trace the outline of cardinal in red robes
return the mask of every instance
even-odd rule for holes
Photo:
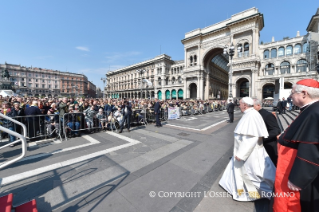
[[[319,125],[319,82],[312,79],[305,79],[297,82],[293,87],[290,96],[293,100],[293,104],[300,107],[300,113],[297,117],[278,139],[278,158],[275,182],[274,203],[273,208],[275,212],[297,212],[301,211],[306,212],[312,212],[319,211]]]

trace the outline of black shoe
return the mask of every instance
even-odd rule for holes
[[[123,130],[122,129],[118,132],[121,133],[122,133]]]
[[[130,131],[130,129],[126,129],[128,130],[129,133]]]

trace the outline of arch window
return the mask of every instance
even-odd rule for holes
[[[280,70],[281,74],[286,74],[290,73],[290,63],[285,61],[286,62],[282,62],[280,66]]]
[[[266,73],[266,75],[273,75],[274,73],[274,64],[270,64],[266,65],[265,69]]]
[[[303,53],[305,53],[309,52],[309,48],[307,47],[309,47],[308,43],[304,43],[303,46]]]
[[[197,57],[198,56],[194,55],[194,65],[197,65]]]
[[[277,56],[277,49],[273,48],[272,50],[271,48],[271,58],[276,58]]]
[[[249,45],[250,44],[246,43],[244,45],[244,57],[248,57],[249,55]]]
[[[237,49],[238,53],[238,56],[239,58],[242,57],[242,51],[243,47],[242,49],[242,44],[239,44]]]
[[[285,56],[285,48],[284,47],[280,47],[278,50],[278,57],[281,57]]]
[[[300,54],[301,52],[301,45],[300,44],[296,44],[294,48],[294,54]]]
[[[297,62],[297,66],[296,64],[297,68],[297,72],[306,72],[307,70],[307,61],[304,59],[299,60]]]
[[[170,78],[166,78],[165,81],[165,85],[168,85],[169,79]]]
[[[178,78],[178,83],[182,83],[182,79],[180,75]]]
[[[291,46],[287,46],[286,49],[286,56],[289,56],[293,54],[293,47]]]
[[[175,77],[173,77],[172,80],[172,84],[175,84]]]
[[[265,50],[264,53],[264,59],[268,59],[269,57],[269,50]]]

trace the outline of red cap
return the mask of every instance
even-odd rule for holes
[[[296,84],[302,85],[315,88],[319,88],[319,82],[313,79],[305,79],[298,81]]]

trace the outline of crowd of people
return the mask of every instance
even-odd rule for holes
[[[81,136],[81,131],[85,130],[89,133],[94,133],[95,131],[119,128],[121,134],[125,126],[129,132],[131,122],[138,122],[147,119],[151,116],[155,118],[152,121],[156,122],[155,126],[162,126],[159,122],[161,111],[165,111],[169,107],[179,107],[182,115],[188,115],[202,113],[202,111],[216,111],[225,109],[226,105],[226,100],[168,100],[146,99],[104,99],[82,98],[53,98],[23,97],[4,97],[0,96],[0,103],[2,106],[0,113],[17,120],[25,124],[27,128],[27,136],[31,141],[45,137],[55,137],[60,139],[64,136],[72,137]],[[0,124],[5,127],[22,134],[21,127],[6,119],[0,119]],[[1,133],[2,138],[8,136],[11,143],[15,140],[14,136]]]

